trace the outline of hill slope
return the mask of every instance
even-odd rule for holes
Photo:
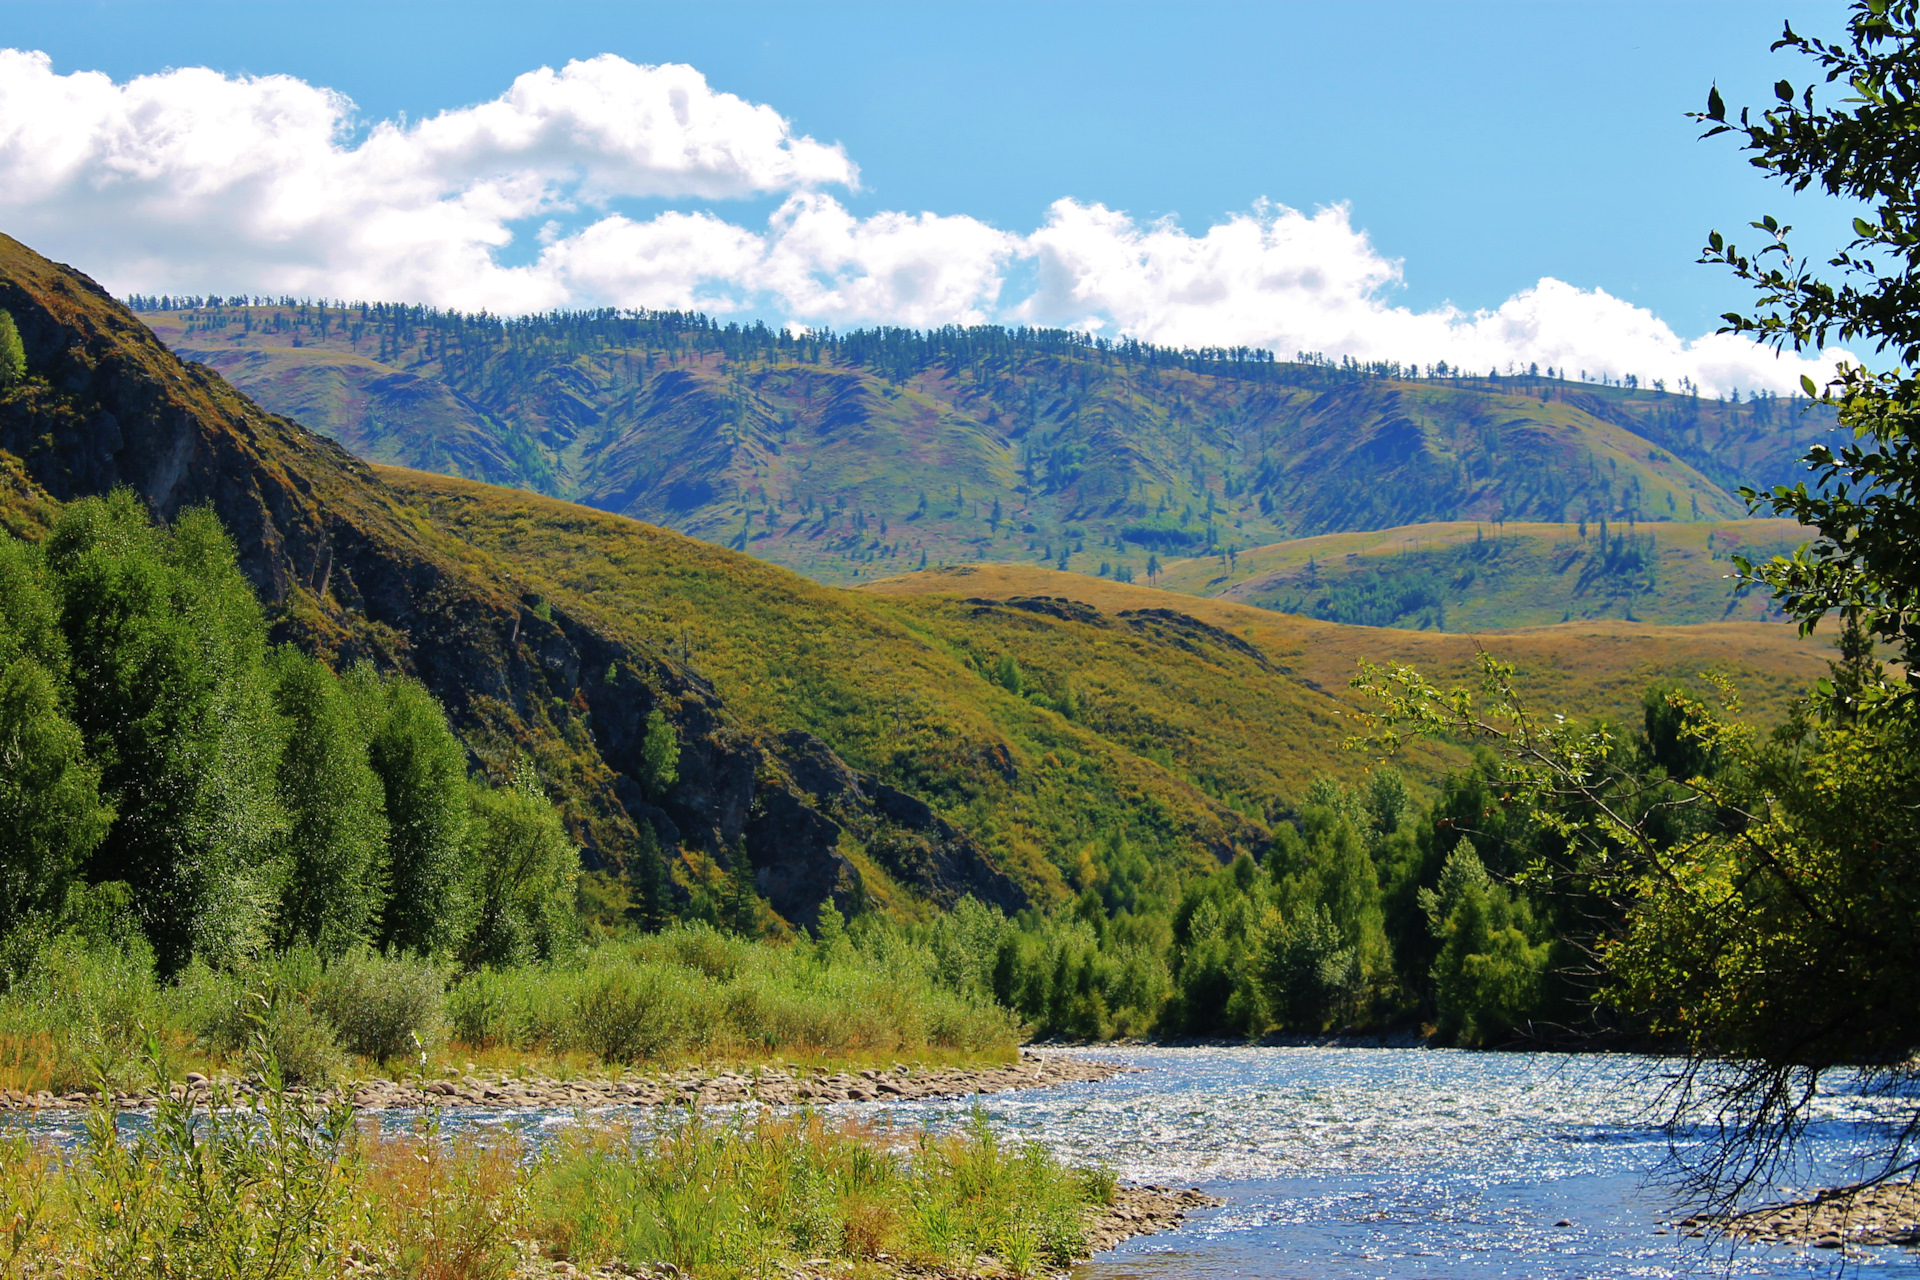
[[[1441,682],[1472,683],[1477,677],[1477,654],[1484,649],[1516,665],[1519,681],[1534,704],[1577,716],[1601,716],[1629,725],[1638,723],[1641,696],[1648,683],[1669,680],[1691,683],[1704,671],[1719,670],[1733,677],[1752,716],[1776,722],[1813,679],[1825,674],[1832,651],[1827,637],[1801,638],[1790,624],[1746,621],[1680,626],[1600,620],[1511,629],[1476,636],[1335,624],[1220,599],[1207,599],[1027,566],[961,566],[906,575],[861,587],[859,593],[915,601],[918,609],[937,614],[971,598],[1072,600],[1116,617],[1131,611],[1165,611],[1250,645],[1304,686],[1325,692],[1342,714],[1357,704],[1347,686],[1359,661],[1410,663]],[[1199,720],[1218,714],[1204,704],[1192,710]]]
[[[717,328],[696,316],[604,313],[501,321],[400,307],[212,306],[146,313],[155,330],[181,355],[211,364],[247,393],[372,460],[532,489],[730,545],[829,582],[858,582],[940,562],[1030,562],[1094,573],[1101,563],[1142,574],[1150,554],[1162,558],[1330,532],[1459,519],[1729,519],[1744,514],[1735,487],[1784,480],[1831,420],[1794,401],[1733,402],[1532,377],[1407,379],[1372,371],[1089,342],[1070,334],[984,329],[815,336]]]
[[[1806,540],[1806,530],[1790,520],[1751,520],[1631,525],[1447,522],[1293,540],[1221,556],[1168,562],[1156,583],[1167,590],[1234,600],[1264,608],[1358,625],[1472,631],[1608,618],[1675,625],[1778,617],[1765,594],[1734,594],[1730,557],[1740,553],[1757,560],[1787,551]]]

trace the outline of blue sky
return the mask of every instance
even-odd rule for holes
[[[49,54],[53,74],[99,70],[116,81],[199,65],[233,76],[289,76],[351,97],[361,123],[426,117],[498,98],[520,74],[610,52],[635,64],[689,63],[715,91],[772,108],[796,135],[839,146],[860,177],[821,188],[854,220],[895,212],[969,219],[1017,237],[1036,231],[1059,199],[1127,216],[1128,245],[1164,216],[1194,237],[1269,200],[1304,214],[1343,201],[1374,258],[1400,266],[1397,280],[1359,273],[1374,302],[1425,314],[1447,302],[1467,312],[1496,308],[1548,277],[1649,310],[1685,340],[1700,337],[1746,294],[1694,257],[1708,228],[1734,230],[1762,212],[1781,213],[1830,243],[1851,213],[1774,190],[1723,141],[1702,143],[1685,117],[1716,79],[1731,103],[1767,101],[1773,80],[1801,69],[1766,47],[1787,17],[1800,29],[1839,34],[1846,8],[1832,3],[1613,3],[1596,4],[675,4],[9,4],[0,45]],[[527,265],[550,243],[613,213],[640,223],[668,210],[703,211],[756,231],[799,187],[775,182],[722,198],[629,195],[506,219],[515,241],[490,251],[501,265]],[[1112,303],[1099,291],[1016,316],[1011,305],[1051,260],[1023,249],[998,259],[999,295],[972,308],[973,318],[1072,320],[1082,302],[1093,321],[1165,338],[1295,331],[1250,320],[1194,325],[1147,298]],[[796,302],[753,284],[727,294],[739,315],[856,322],[863,302]],[[110,284],[134,287],[125,266],[101,272]],[[935,317],[938,307],[883,314],[873,319]]]

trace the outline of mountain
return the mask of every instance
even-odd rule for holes
[[[520,487],[669,527],[835,583],[858,583],[942,562],[1030,562],[1090,573],[1145,574],[1149,556],[1160,560],[1332,532],[1451,520],[1725,520],[1745,514],[1736,487],[1792,479],[1808,444],[1832,428],[1828,411],[1769,397],[1735,401],[1535,377],[1407,378],[1399,368],[1276,362],[1251,352],[1178,352],[1057,332],[991,328],[789,335],[676,313],[580,313],[508,321],[392,305],[194,305],[145,298],[145,320],[181,356],[209,364],[247,394],[374,461]]]
[[[1762,561],[1806,542],[1806,529],[1787,519],[1750,520],[1674,523],[1437,522],[1362,533],[1341,533],[1288,541],[1218,556],[1169,561],[1155,582],[1159,587],[1343,623],[1458,631],[1474,631],[1606,618],[1677,625],[1780,618],[1765,593],[1736,594],[1731,578],[1734,554]]]
[[[179,361],[144,323],[83,276],[0,236],[0,304],[18,321],[30,377],[0,392],[0,525],[36,537],[64,501],[125,486],[142,493],[160,517],[209,503],[232,533],[279,636],[339,664],[364,659],[414,673],[443,701],[476,766],[502,772],[514,758],[531,758],[592,864],[617,878],[662,854],[683,884],[713,861],[749,859],[762,892],[789,921],[808,923],[823,901],[920,914],[970,893],[1010,909],[1061,899],[1115,840],[1148,859],[1202,866],[1262,847],[1317,771],[1354,772],[1363,762],[1341,749],[1354,703],[1344,684],[1356,655],[1404,658],[1457,674],[1472,648],[1458,637],[1345,627],[1057,571],[1008,567],[914,575],[872,592],[837,589],[711,543],[532,492],[366,463],[294,421],[262,410],[206,365]],[[1676,630],[1604,624],[1514,637],[1543,695],[1572,709],[1631,715],[1646,679],[1722,666],[1749,682],[1755,707],[1770,715],[1822,668],[1823,648],[1778,625]],[[647,791],[640,746],[655,711],[678,730],[680,781],[660,795]],[[1418,782],[1459,759],[1437,747],[1409,761]]]

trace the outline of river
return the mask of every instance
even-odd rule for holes
[[[1006,1130],[1039,1139],[1074,1161],[1105,1161],[1130,1180],[1202,1187],[1228,1203],[1195,1216],[1181,1232],[1135,1240],[1081,1268],[1082,1280],[1157,1280],[1174,1277],[1312,1278],[1790,1276],[1834,1274],[1841,1260],[1832,1252],[1749,1246],[1732,1253],[1660,1226],[1673,1217],[1656,1175],[1669,1146],[1652,1118],[1658,1092],[1657,1062],[1617,1056],[1340,1048],[1186,1048],[1075,1051],[1146,1068],[1105,1082],[989,1096],[979,1103]],[[1829,1094],[1808,1137],[1806,1178],[1841,1178],[1877,1119],[1871,1103]],[[901,1123],[957,1124],[968,1104],[916,1102],[852,1110],[889,1112]],[[1878,1277],[1920,1277],[1920,1253],[1888,1247],[1861,1259]]]

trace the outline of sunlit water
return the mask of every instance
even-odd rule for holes
[[[833,1111],[885,1118],[903,1128],[958,1126],[977,1104],[1002,1131],[1039,1140],[1075,1163],[1103,1162],[1129,1180],[1205,1188],[1226,1206],[1194,1214],[1179,1232],[1137,1239],[1083,1267],[1080,1280],[1168,1280],[1172,1277],[1352,1278],[1806,1276],[1864,1269],[1875,1278],[1920,1277],[1920,1252],[1892,1246],[1855,1255],[1756,1245],[1729,1251],[1662,1226],[1678,1216],[1658,1175],[1669,1144],[1656,1125],[1659,1063],[1623,1057],[1346,1048],[1190,1048],[1069,1051],[1144,1069],[1105,1081],[947,1101],[842,1104]],[[1796,1181],[1803,1187],[1843,1180],[1877,1129],[1882,1105],[1840,1093],[1823,1098]],[[539,1135],[578,1121],[573,1114],[452,1110],[443,1117],[448,1128],[504,1126]],[[395,1111],[383,1123],[406,1126],[418,1118]]]

